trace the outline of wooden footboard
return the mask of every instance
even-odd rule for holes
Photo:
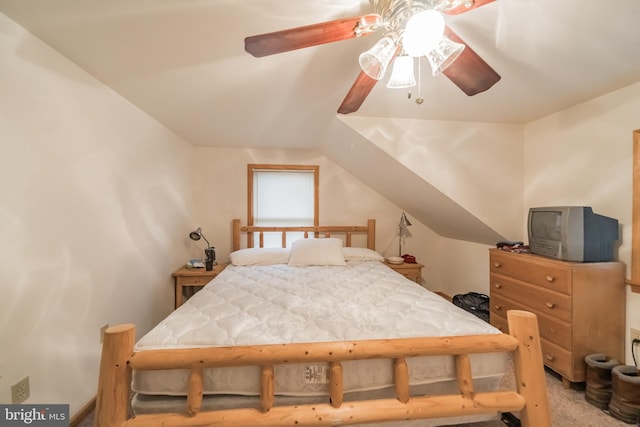
[[[162,350],[133,351],[135,332],[134,325],[121,325],[110,328],[105,332],[96,405],[96,427],[141,426],[267,426],[348,425],[365,423],[520,411],[522,426],[546,427],[551,425],[546,393],[545,378],[536,315],[523,311],[508,311],[509,334],[354,341],[318,343]],[[127,418],[131,369],[190,369],[187,402],[183,413],[148,414]],[[201,411],[203,392],[203,369],[246,365],[261,366],[261,387],[260,408]],[[274,406],[274,365],[307,362],[329,362],[331,403],[289,406]],[[393,359],[397,398],[343,402],[343,361],[378,358]],[[410,396],[407,357],[447,354],[455,356],[457,380],[460,392],[454,395],[432,396]],[[474,391],[471,374],[470,353],[512,352],[517,389],[478,393]]]

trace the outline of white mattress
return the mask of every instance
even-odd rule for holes
[[[211,282],[139,340],[135,347],[136,351],[155,349],[308,342],[500,333],[495,328],[376,261],[349,261],[346,266],[290,267],[283,265],[241,267],[229,266]],[[275,393],[284,396],[327,396],[328,390],[325,364],[278,365],[275,370]],[[256,396],[260,393],[259,368],[255,367],[210,369],[205,372],[204,393]],[[385,389],[394,384],[390,360],[367,360],[343,363],[345,393]],[[150,395],[186,395],[188,371],[134,371],[132,388],[135,392]],[[447,381],[455,379],[455,365],[451,356],[408,358],[412,386]],[[505,370],[506,354],[472,355],[472,377],[497,385]]]

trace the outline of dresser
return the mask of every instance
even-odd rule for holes
[[[564,387],[568,388],[571,382],[582,382],[586,380],[585,355],[602,352],[624,364],[625,326],[625,301],[624,264],[620,262],[586,263],[566,262],[530,254],[518,254],[491,248],[490,253],[490,323],[504,332],[508,332],[506,314],[507,310],[524,310],[537,314],[544,364],[562,376]]]

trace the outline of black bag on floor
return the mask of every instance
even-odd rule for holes
[[[484,321],[489,322],[489,312],[490,308],[489,303],[489,296],[474,292],[470,292],[468,293],[455,295],[452,300],[453,304],[475,315]]]

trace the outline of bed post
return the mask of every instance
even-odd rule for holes
[[[233,251],[236,251],[240,249],[240,240],[241,240],[240,236],[241,228],[240,223],[240,219],[233,219],[232,221],[233,239],[232,243],[233,245]]]
[[[112,327],[105,331],[101,358],[96,405],[95,427],[113,427],[122,425],[128,417],[129,397],[131,374],[127,361],[133,352],[135,333],[135,326],[131,324],[125,324]]]
[[[512,353],[517,389],[518,393],[524,397],[526,402],[525,406],[520,413],[520,417],[523,427],[551,427],[551,421],[546,391],[546,385],[537,318],[534,314],[524,311],[510,309],[507,313],[510,334],[519,341],[518,348]]]
[[[367,226],[368,229],[367,234],[367,248],[372,249],[370,250],[375,250],[375,246],[376,224],[376,220],[374,219],[368,219]]]

